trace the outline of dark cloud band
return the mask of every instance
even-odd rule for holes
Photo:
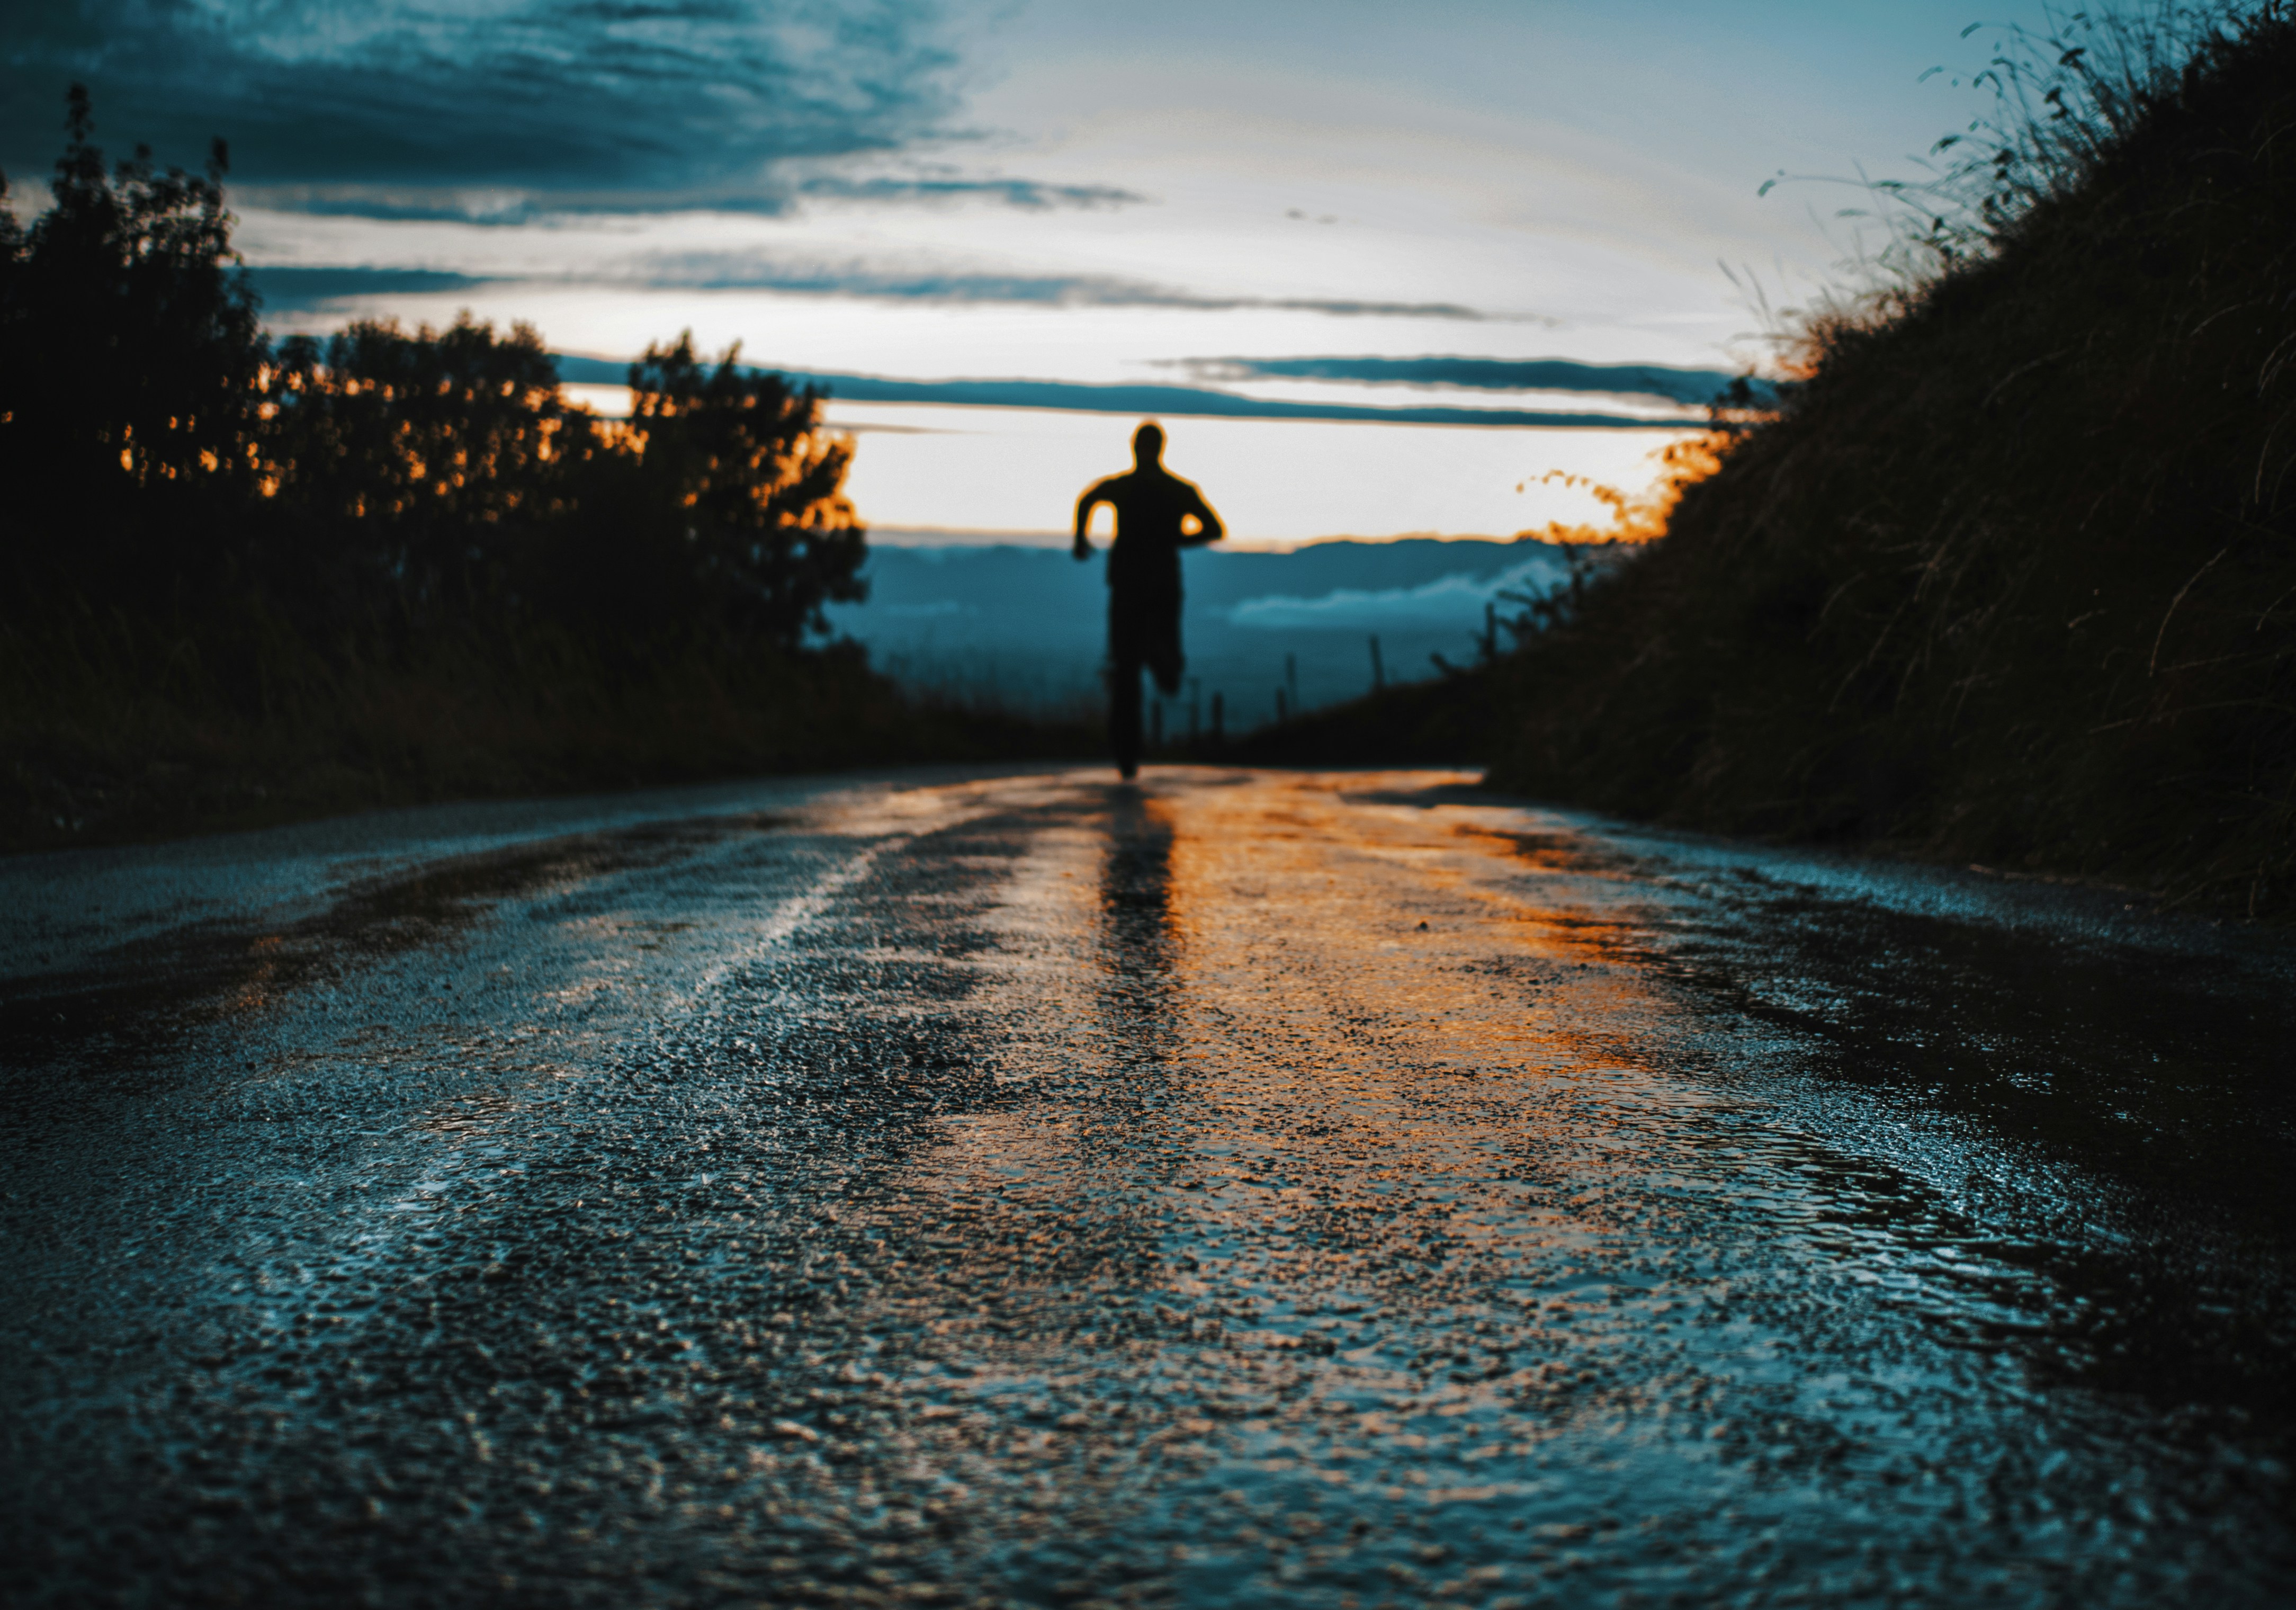
[[[1708,405],[1738,377],[1734,372],[1647,365],[1595,365],[1559,359],[1517,360],[1440,356],[1418,357],[1315,357],[1276,358],[1218,357],[1181,360],[1177,364],[1198,380],[1228,383],[1268,380],[1314,381],[1515,392],[1534,391],[1588,392],[1693,406]],[[1767,398],[1768,387],[1757,381],[1758,398]]]
[[[196,165],[217,134],[231,141],[237,179],[258,187],[318,187],[333,210],[354,210],[364,195],[391,217],[453,211],[460,192],[524,191],[557,206],[657,208],[721,201],[774,206],[789,193],[775,165],[893,150],[929,131],[952,110],[951,60],[932,0],[477,0],[463,5],[382,0],[354,6],[322,0],[9,0],[0,64],[0,161],[18,175],[42,170],[57,152],[66,82],[91,85],[102,138],[120,148],[148,142],[163,160]]]
[[[1609,414],[1439,407],[1381,407],[1276,401],[1201,388],[1128,384],[1088,384],[1021,379],[920,381],[799,371],[777,371],[794,382],[820,384],[834,398],[851,402],[923,403],[976,407],[1039,408],[1124,415],[1505,427],[1683,430],[1685,422]],[[627,375],[626,363],[562,354],[557,359],[562,378],[570,382],[622,383]]]
[[[630,278],[647,286],[711,290],[758,290],[910,301],[1021,303],[1058,307],[1159,308],[1215,311],[1252,309],[1311,312],[1328,316],[1417,318],[1477,322],[1515,318],[1458,304],[1336,299],[1245,297],[1196,292],[1109,275],[996,274],[936,271],[904,272],[869,266],[785,262],[745,252],[698,252],[650,257],[631,267]]]
[[[299,311],[372,296],[441,294],[467,291],[489,283],[485,277],[445,271],[405,268],[272,267],[250,268],[247,277],[268,311]]]
[[[906,178],[892,177],[851,178],[824,177],[806,180],[795,188],[804,196],[867,201],[931,202],[987,200],[1025,210],[1111,208],[1141,203],[1148,198],[1115,186],[1054,185],[1022,179],[954,177]]]
[[[1554,322],[1453,304],[1333,299],[1240,297],[1195,292],[1111,276],[1004,275],[927,271],[903,273],[869,267],[777,263],[746,253],[685,253],[650,257],[611,272],[526,281],[530,283],[613,285],[706,291],[742,290],[908,302],[1000,303],[1051,308],[1139,308],[1206,311],[1266,310],[1304,312],[1335,317],[1373,317],[1481,322]],[[253,268],[254,283],[275,311],[362,297],[455,291],[502,279],[393,267]]]

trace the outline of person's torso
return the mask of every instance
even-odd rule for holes
[[[1109,554],[1108,574],[1111,586],[1177,590],[1179,584],[1183,517],[1195,510],[1198,498],[1190,484],[1167,473],[1136,471],[1114,479],[1104,491],[1116,513],[1116,538]]]

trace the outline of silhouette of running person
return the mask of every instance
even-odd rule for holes
[[[1133,435],[1134,470],[1102,480],[1086,489],[1076,507],[1073,554],[1081,562],[1093,553],[1086,533],[1093,508],[1105,502],[1116,512],[1116,535],[1108,556],[1106,578],[1110,589],[1110,739],[1121,776],[1128,780],[1136,776],[1141,747],[1141,672],[1144,666],[1166,696],[1178,693],[1184,665],[1180,632],[1182,596],[1180,548],[1220,540],[1224,525],[1195,486],[1168,472],[1160,463],[1165,435],[1158,424],[1144,422]]]

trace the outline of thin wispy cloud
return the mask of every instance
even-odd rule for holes
[[[1437,627],[1474,620],[1485,604],[1523,596],[1545,594],[1567,579],[1567,563],[1551,554],[1538,554],[1494,576],[1481,577],[1465,573],[1448,575],[1413,587],[1380,589],[1339,589],[1316,596],[1267,596],[1240,602],[1226,612],[1230,625],[1268,630],[1330,629],[1394,629],[1407,626]]]
[[[986,201],[1029,211],[1121,207],[1143,203],[1150,199],[1137,193],[1112,185],[1051,184],[1020,178],[948,177],[850,177],[826,176],[807,179],[794,188],[803,197],[871,202],[914,202],[934,203]]]
[[[750,253],[679,253],[566,275],[470,275],[421,268],[368,266],[256,267],[250,275],[268,308],[275,311],[341,302],[365,296],[450,292],[501,283],[708,291],[756,291],[917,304],[1007,304],[1037,308],[1161,308],[1201,311],[1275,310],[1345,317],[1427,319],[1474,323],[1518,321],[1521,317],[1450,303],[1221,295],[1104,275],[975,273],[775,262]]]
[[[512,218],[538,207],[648,209],[707,205],[785,207],[795,185],[782,166],[891,152],[935,130],[955,110],[954,57],[931,0],[596,0],[570,5],[536,0],[9,0],[0,72],[0,160],[18,175],[43,170],[57,151],[64,85],[83,80],[94,90],[100,136],[119,148],[148,142],[163,158],[196,163],[215,135],[229,139],[242,199],[395,217],[486,216]]]
[[[238,204],[321,218],[344,218],[390,222],[475,224],[507,227],[534,223],[570,208],[530,191],[494,189],[431,189],[368,185],[324,186],[234,184],[232,196]]]
[[[1218,384],[1275,380],[1510,392],[1586,392],[1697,406],[1710,402],[1738,376],[1733,371],[1650,365],[1597,365],[1562,359],[1514,359],[1434,355],[1420,357],[1205,357],[1178,360],[1168,366],[1183,369],[1193,379]]]
[[[988,205],[1030,212],[1103,209],[1143,204],[1149,197],[1111,185],[1058,184],[1000,176],[866,177],[820,175],[792,180],[767,172],[743,188],[692,188],[648,199],[618,194],[594,196],[493,188],[427,189],[368,185],[234,185],[234,193],[247,203],[318,217],[351,217],[383,221],[445,222],[515,227],[570,212],[701,210],[776,217],[790,213],[802,203],[855,203],[898,206]]]
[[[1210,311],[1278,310],[1341,316],[1395,317],[1472,322],[1513,321],[1520,317],[1451,302],[1231,295],[1100,274],[1039,274],[890,268],[865,264],[827,264],[781,259],[758,253],[704,251],[654,255],[626,267],[626,277],[651,287],[715,290],[758,290],[916,302],[1008,303],[1062,307],[1168,308]]]
[[[1089,384],[1027,378],[920,380],[814,371],[770,364],[761,366],[795,384],[815,384],[833,398],[857,403],[914,404],[1177,417],[1461,425],[1486,428],[1536,427],[1635,431],[1681,429],[1682,421],[1628,414],[1432,406],[1383,407],[1264,398],[1208,389],[1137,383]],[[562,378],[570,382],[616,384],[627,379],[627,364],[581,355],[554,354]]]
[[[348,301],[358,298],[401,294],[422,295],[466,292],[491,282],[485,276],[443,270],[359,267],[260,267],[249,269],[247,277],[269,311],[297,311]]]

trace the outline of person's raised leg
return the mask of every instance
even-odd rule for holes
[[[1185,666],[1176,617],[1167,631],[1159,634],[1149,646],[1145,662],[1159,690],[1166,697],[1175,696],[1180,692]]]

